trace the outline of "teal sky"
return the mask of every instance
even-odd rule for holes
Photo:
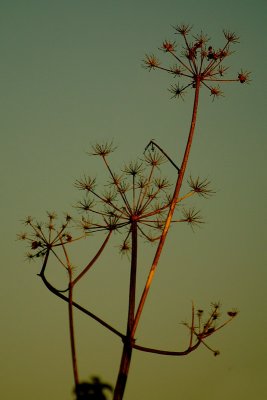
[[[45,289],[37,276],[39,265],[25,261],[25,248],[16,239],[16,233],[24,230],[21,221],[28,215],[43,219],[47,210],[54,210],[59,214],[72,210],[72,206],[81,196],[72,184],[85,172],[102,178],[101,165],[86,154],[93,142],[112,139],[119,148],[111,159],[115,169],[141,154],[152,137],[179,163],[184,145],[192,108],[192,97],[189,93],[183,101],[171,100],[167,88],[174,82],[172,77],[157,71],[148,72],[141,66],[145,53],[156,53],[169,65],[169,59],[157,49],[165,39],[177,40],[171,26],[182,23],[192,24],[196,33],[202,30],[210,36],[216,48],[223,44],[223,29],[235,31],[241,39],[229,61],[230,71],[234,77],[241,68],[252,72],[252,82],[248,85],[232,84],[222,87],[225,96],[213,102],[206,90],[201,93],[198,123],[187,174],[210,179],[217,194],[207,200],[195,199],[193,205],[202,210],[206,223],[194,232],[185,225],[172,230],[136,336],[143,345],[182,350],[187,346],[187,332],[179,323],[190,317],[192,299],[197,307],[208,309],[211,301],[222,301],[224,312],[235,306],[241,313],[233,323],[211,338],[210,343],[222,353],[218,358],[203,347],[186,357],[172,358],[135,353],[124,400],[161,400],[167,398],[190,400],[233,400],[264,399],[267,395],[267,350],[266,337],[267,323],[266,184],[266,2],[262,0],[249,1],[137,0],[45,0],[2,0],[0,10],[0,62],[1,202],[2,239],[1,244],[1,312],[0,351],[1,355],[0,394],[3,399],[71,400],[72,376],[66,306]],[[126,305],[128,261],[121,258],[114,243],[98,268],[81,284],[79,298],[87,307],[123,330]],[[119,367],[121,342],[91,320],[76,313],[81,378],[85,379],[94,374],[113,384]],[[78,262],[85,264],[93,250],[89,241],[81,254],[76,254]],[[147,268],[148,249],[140,277],[144,279]]]

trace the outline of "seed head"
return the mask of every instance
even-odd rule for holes
[[[127,175],[137,176],[135,175],[140,175],[144,168],[141,162],[134,161],[136,162],[130,162],[127,166],[126,164],[123,170]]]
[[[238,78],[239,82],[243,84],[244,83],[249,83],[250,81],[249,77],[250,73],[251,72],[242,71],[242,69],[238,75]]]
[[[172,98],[179,98],[183,99],[183,97],[185,94],[185,87],[180,87],[180,85],[178,84],[174,84],[176,85],[171,85],[170,89],[168,90],[173,94]]]
[[[92,149],[94,151],[88,154],[94,155],[97,155],[103,157],[105,157],[114,151],[116,148],[114,147],[112,142],[106,142],[102,144],[97,144],[92,146]]]
[[[193,27],[188,24],[180,24],[182,25],[178,25],[175,27],[174,28],[176,31],[176,33],[180,34],[185,37],[187,35],[188,35],[192,28]]]
[[[199,177],[198,176],[195,180],[190,176],[188,183],[192,190],[194,192],[200,196],[203,197],[208,197],[215,193],[210,189],[210,181],[209,181],[206,179],[205,179],[201,181]]]
[[[149,151],[145,153],[144,159],[147,164],[154,167],[160,167],[158,166],[165,162],[166,162],[166,160],[164,156],[157,151]]]
[[[54,212],[47,212],[47,214],[49,218],[50,222],[51,221],[57,218],[57,214]]]
[[[122,255],[124,255],[128,254],[131,249],[131,248],[130,244],[128,240],[124,241],[119,247],[119,250]]]
[[[79,180],[76,180],[74,186],[80,190],[85,190],[88,192],[89,192],[94,189],[95,185],[95,178],[87,177],[89,176],[85,176]]]
[[[204,222],[201,216],[200,215],[200,211],[193,208],[189,209],[183,209],[183,213],[184,219],[183,217],[182,222],[187,222],[193,229],[193,227],[201,224]]]
[[[233,32],[228,31],[224,30],[223,31],[224,35],[226,39],[229,43],[239,43],[239,37]]]
[[[145,55],[145,59],[143,60],[144,64],[144,67],[150,70],[153,69],[154,69],[160,66],[160,62],[157,57],[153,54],[149,55]]]
[[[23,232],[19,234],[17,234],[17,240],[26,240],[27,238],[27,233]]]
[[[238,311],[234,309],[232,310],[231,310],[227,312],[228,316],[231,316],[229,317],[234,318],[238,313]]]
[[[219,86],[214,87],[216,86],[210,88],[210,94],[213,98],[213,100],[216,98],[220,97],[218,96],[223,96],[223,93]]]
[[[175,42],[172,42],[165,40],[163,43],[161,48],[160,49],[166,52],[174,52],[175,50],[175,46],[176,48]]]

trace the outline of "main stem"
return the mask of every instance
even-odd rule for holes
[[[134,335],[133,328],[134,324],[135,306],[136,283],[137,261],[137,221],[133,219],[131,227],[132,246],[131,253],[131,269],[130,276],[129,299],[128,312],[127,329],[127,333],[124,342],[119,372],[114,392],[113,400],[121,400],[123,397],[125,389],[129,371],[134,341]]]
[[[132,334],[134,335],[138,325],[142,312],[145,303],[155,272],[157,266],[161,255],[170,226],[171,222],[177,203],[178,198],[182,184],[187,165],[192,143],[195,129],[197,114],[201,81],[200,77],[196,77],[195,90],[194,103],[193,108],[190,128],[188,136],[187,144],[185,150],[183,159],[177,180],[175,188],[163,231],[157,248],[151,268],[147,279],[146,284],[139,303],[138,309],[136,313]]]

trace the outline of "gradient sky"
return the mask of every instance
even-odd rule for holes
[[[171,100],[167,88],[174,82],[172,77],[158,71],[150,73],[140,66],[145,53],[155,53],[164,59],[157,49],[164,39],[176,39],[171,26],[185,22],[193,25],[196,33],[202,30],[210,36],[219,48],[223,42],[222,29],[234,30],[240,37],[240,43],[229,61],[233,77],[241,68],[252,72],[252,82],[248,85],[233,84],[223,87],[225,96],[213,102],[207,92],[201,94],[198,124],[187,174],[210,179],[217,194],[208,200],[195,200],[194,204],[201,209],[207,223],[194,232],[187,226],[179,227],[170,234],[162,262],[154,282],[137,335],[141,344],[180,350],[186,348],[187,332],[179,323],[190,316],[192,299],[197,307],[208,309],[211,301],[222,301],[224,312],[235,306],[241,313],[233,323],[210,339],[210,343],[222,353],[216,358],[204,347],[186,357],[170,358],[142,353],[134,354],[125,400],[199,399],[260,400],[267,398],[267,347],[266,343],[267,319],[266,283],[267,279],[266,234],[266,83],[266,0],[205,0],[201,1],[185,0],[71,0],[2,0],[0,11],[0,78],[1,172],[1,315],[0,348],[1,356],[0,395],[6,400],[71,400],[73,383],[67,321],[67,307],[45,289],[37,276],[39,265],[25,261],[23,244],[16,241],[16,234],[24,229],[20,222],[28,215],[44,218],[46,210],[69,211],[80,196],[72,183],[84,173],[101,176],[101,166],[86,154],[93,142],[112,139],[119,148],[113,158],[113,165],[119,167],[127,161],[140,156],[150,139],[155,138],[178,163],[181,156],[190,117],[193,97],[189,94],[183,101]],[[115,246],[110,246],[109,253],[81,286],[79,295],[84,304],[116,326],[123,328],[126,303],[127,275],[127,259],[121,259]],[[95,322],[76,313],[78,332],[78,353],[82,380],[96,374],[113,385],[119,365],[121,342]],[[83,254],[77,256],[84,265],[91,250],[89,242]]]

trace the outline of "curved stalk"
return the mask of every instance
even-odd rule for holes
[[[196,83],[194,101],[193,109],[190,128],[186,147],[183,159],[177,180],[169,210],[167,218],[165,224],[153,261],[139,304],[136,314],[133,329],[133,335],[134,335],[138,325],[142,312],[153,279],[163,248],[170,226],[177,202],[182,184],[187,165],[192,143],[195,129],[198,107],[199,95],[201,82],[200,77],[196,78]]]
[[[110,230],[108,234],[103,243],[96,254],[88,264],[83,270],[73,281],[73,286],[82,278],[93,265],[97,260],[103,251],[112,233],[112,230]]]
[[[190,345],[187,350],[181,351],[170,351],[158,349],[150,348],[134,344],[133,348],[134,347],[137,350],[150,353],[162,355],[173,356],[184,356],[189,354],[198,348],[202,341],[200,340],[202,339],[198,339],[198,340],[194,345]]]

